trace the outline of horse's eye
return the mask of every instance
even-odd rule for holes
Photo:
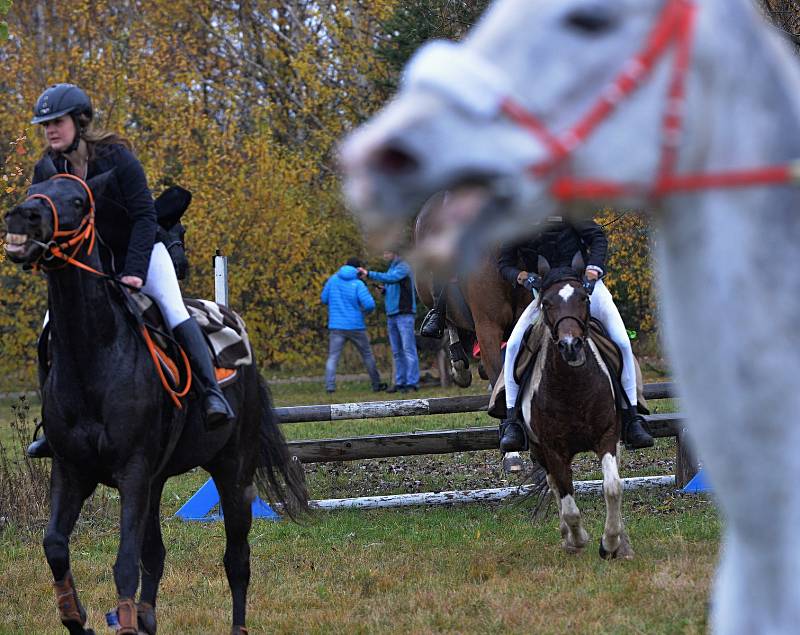
[[[615,15],[606,7],[597,5],[595,6],[578,8],[570,12],[565,18],[565,22],[568,27],[572,29],[588,35],[598,35],[613,28],[616,23]]]
[[[82,201],[81,199],[74,199],[74,201],[73,202],[76,207],[82,207],[83,202]]]

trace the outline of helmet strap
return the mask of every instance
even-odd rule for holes
[[[75,131],[75,136],[71,144],[67,148],[62,151],[62,154],[66,155],[70,154],[75,151],[78,147],[80,142],[81,136],[81,132],[82,128],[78,121],[78,117],[71,113],[70,115],[74,123]]]

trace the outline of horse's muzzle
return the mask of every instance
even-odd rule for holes
[[[583,339],[569,336],[559,340],[557,346],[562,359],[571,366],[575,367],[579,367],[585,364],[586,360],[586,346]]]

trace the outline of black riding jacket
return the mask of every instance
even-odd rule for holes
[[[131,151],[121,144],[96,145],[94,155],[88,164],[87,180],[113,168],[115,172],[103,193],[96,197],[96,228],[98,234],[111,253],[101,247],[101,255],[105,268],[122,276],[128,275],[140,277],[145,282],[153,246],[156,240],[157,218],[153,199],[141,164]],[[50,155],[59,173],[69,173],[69,162],[61,154]],[[40,161],[35,167],[32,182],[37,183],[45,180]]]
[[[540,225],[540,231],[536,236],[521,243],[508,244],[502,248],[498,256],[497,265],[502,277],[516,286],[518,273],[524,269],[517,268],[521,261],[525,270],[535,274],[538,270],[538,256],[543,256],[552,268],[571,266],[574,255],[580,250],[587,267],[592,266],[600,269],[600,274],[605,273],[605,264],[608,248],[607,238],[602,228],[591,219],[567,222],[561,217],[550,217]]]

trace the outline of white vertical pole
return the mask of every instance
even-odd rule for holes
[[[228,278],[227,257],[221,254],[221,250],[217,249],[213,258],[214,266],[215,292],[215,300],[219,305],[228,306]]]

